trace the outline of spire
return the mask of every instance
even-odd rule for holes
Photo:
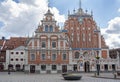
[[[91,9],[91,16],[93,16],[93,11]]]
[[[50,0],[48,0],[48,11],[50,11]]]
[[[81,9],[81,0],[79,0],[79,9]]]
[[[79,7],[78,11],[81,15],[83,12],[83,11],[81,7],[81,0],[79,0]]]
[[[48,10],[46,14],[44,15],[52,15],[53,17],[53,15],[50,10],[50,6],[51,8],[50,4],[50,0],[48,0]]]
[[[48,0],[48,8],[50,8],[50,0]]]

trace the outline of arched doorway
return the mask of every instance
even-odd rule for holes
[[[90,72],[90,65],[89,61],[86,61],[84,64],[84,71],[86,72]]]
[[[4,69],[4,65],[2,64],[0,64],[0,71],[3,71]]]
[[[11,64],[8,65],[8,70],[13,70],[13,65]]]
[[[18,64],[16,64],[16,71],[20,71],[20,65]]]

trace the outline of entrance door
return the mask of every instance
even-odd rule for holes
[[[20,65],[18,63],[16,66],[16,71],[20,71]]]
[[[24,72],[25,66],[24,64],[22,69]]]
[[[74,64],[73,66],[73,70],[76,71],[77,71],[77,64]]]
[[[8,70],[12,71],[13,69],[14,71],[13,66],[12,64],[11,64],[8,65]]]
[[[0,71],[3,71],[4,69],[4,65],[0,64]]]
[[[108,65],[106,64],[104,65],[105,69],[104,67],[105,71],[108,71]]]
[[[67,72],[67,65],[62,65],[62,70],[63,74],[65,72]]]
[[[35,73],[35,65],[30,65],[30,73]]]
[[[89,61],[88,61],[84,63],[84,71],[86,72],[90,72],[90,65]]]
[[[112,64],[112,70],[115,71],[116,69],[115,68],[115,64]]]

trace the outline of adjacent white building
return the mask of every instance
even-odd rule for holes
[[[6,59],[5,70],[9,70],[8,69],[16,71],[24,70],[25,56],[25,49],[24,51],[25,47],[24,46],[20,46],[12,50],[7,50],[6,53]]]

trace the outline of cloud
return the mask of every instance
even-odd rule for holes
[[[109,21],[108,23],[109,25],[108,24],[108,29],[105,31],[109,34],[116,34],[120,33],[120,17],[115,17],[115,18]]]
[[[0,29],[0,36],[10,37],[11,36],[24,36],[30,34],[32,34],[34,32],[43,16],[46,12],[48,8],[47,3],[48,5],[48,0],[17,0],[17,2],[16,2],[13,0],[7,0],[0,2],[0,21],[4,23],[4,27],[3,25]],[[64,15],[60,15],[58,9],[54,7],[50,9],[52,10],[50,11],[54,12],[55,16],[55,19],[59,22],[64,22],[65,20],[65,19]]]
[[[106,28],[101,29],[101,31],[106,41],[106,44],[111,48],[119,48],[120,46],[120,17],[115,17],[115,18],[110,20],[108,23],[108,27]]]

